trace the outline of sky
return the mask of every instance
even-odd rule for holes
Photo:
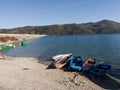
[[[120,0],[0,0],[0,29],[11,28],[21,27],[26,26],[41,26],[46,25],[61,24],[80,23],[95,22],[100,21],[105,19],[108,20],[112,20],[118,22],[120,22]]]

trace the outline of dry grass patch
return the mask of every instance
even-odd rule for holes
[[[17,41],[19,39],[13,36],[8,36],[2,37],[1,35],[0,40],[2,42],[13,41]]]

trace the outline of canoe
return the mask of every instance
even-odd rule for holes
[[[90,70],[90,76],[100,78],[104,78],[106,75],[111,73],[111,69],[110,71],[111,67],[111,65],[109,63],[105,62],[101,61],[103,62],[101,62]]]
[[[67,55],[64,56],[58,58],[60,59],[57,59],[57,61],[55,61],[55,66],[57,69],[61,69],[63,67],[69,62],[71,55],[71,54]]]
[[[85,73],[89,73],[91,68],[94,67],[94,66],[96,62],[95,58],[90,58],[84,62],[83,65],[83,72]]]
[[[28,42],[27,44],[27,41],[22,41],[21,44],[21,46],[27,46]]]
[[[69,58],[73,55],[71,53],[69,54],[61,54],[53,56],[52,59],[55,60],[51,63],[49,64],[51,65],[47,65],[49,66],[45,69],[56,69],[54,68],[60,69],[66,65],[69,61],[68,57]]]
[[[6,50],[10,49],[15,48],[15,45],[9,44],[5,44],[7,45],[0,45],[0,50]]]
[[[73,55],[70,53],[68,54],[62,54],[56,55],[52,57],[54,60],[55,61],[57,61],[63,58],[68,57]]]
[[[83,65],[83,67],[89,67],[94,66],[96,62],[95,58],[90,58],[86,61],[85,62]]]

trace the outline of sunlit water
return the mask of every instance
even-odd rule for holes
[[[78,56],[80,55],[83,59],[83,61],[84,61],[91,57],[95,57],[97,61],[98,62],[102,61],[106,61],[110,63],[114,68],[119,68],[120,70],[120,34],[111,34],[105,35],[107,34],[103,34],[99,35],[81,35],[63,36],[48,36],[32,40],[28,41],[28,45],[24,47],[23,47],[19,45],[14,49],[4,51],[0,51],[1,52],[4,54],[12,56],[30,57],[35,57],[41,60],[43,60],[43,62],[50,62],[51,57],[58,54],[68,53],[72,53],[73,55]]]

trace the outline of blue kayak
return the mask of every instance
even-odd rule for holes
[[[90,75],[93,77],[104,78],[108,73],[109,75],[111,71],[110,68],[111,70],[111,65],[109,63],[105,62],[100,62],[100,63],[90,70]]]
[[[82,63],[82,58],[80,56],[76,57],[75,56],[71,56],[70,61],[70,69],[72,70],[81,71],[83,67],[82,68],[83,61]]]

